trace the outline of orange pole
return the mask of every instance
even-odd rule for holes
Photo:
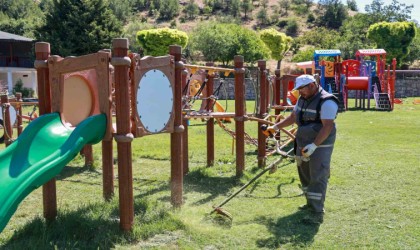
[[[129,68],[131,64],[131,60],[128,56],[128,39],[122,38],[113,39],[113,53],[111,61],[115,68],[115,92],[116,114],[116,119],[117,131],[115,137],[114,137],[117,143],[118,161],[119,202],[120,214],[120,227],[123,231],[127,231],[131,230],[134,222],[133,182],[132,171],[132,152],[131,143],[133,139],[133,134],[131,133],[130,112]]]
[[[266,65],[266,61],[262,60],[258,60],[258,64],[260,83],[260,101],[259,113],[258,115],[262,120],[267,112],[267,105],[268,101],[267,94],[267,78]],[[264,134],[263,134],[261,129],[260,128],[263,123],[259,122],[258,122],[258,128],[257,126],[258,136],[258,154],[257,158],[258,160],[258,167],[262,168],[265,167],[266,161],[266,144],[265,146],[266,138]]]
[[[238,55],[234,57],[235,73],[235,118],[236,140],[236,176],[240,177],[243,173],[245,166],[245,154],[244,156],[245,148],[244,138],[245,136],[244,126],[245,104],[245,98],[244,100],[245,92],[245,87],[244,78],[245,70],[243,67],[244,57]]]
[[[171,135],[171,203],[175,208],[179,208],[183,203],[182,199],[183,189],[183,167],[182,165],[183,161],[183,157],[182,134],[184,130],[182,123],[182,73],[184,70],[184,65],[181,60],[181,47],[177,45],[171,45],[169,48],[170,55],[174,56],[175,62],[175,76],[174,99],[174,131]]]
[[[209,118],[206,125],[207,133],[207,166],[213,166],[214,164],[215,152],[214,154],[215,149],[214,140],[214,118]],[[215,73],[211,73],[206,77],[208,77],[207,86],[207,97],[213,94],[214,84]],[[207,101],[207,111],[212,111],[211,108],[212,107],[215,100],[213,101],[209,99]],[[213,62],[209,62],[205,64],[207,65],[205,66],[214,66]]]

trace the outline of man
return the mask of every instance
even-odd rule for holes
[[[295,143],[295,153],[298,171],[303,190],[306,197],[307,203],[298,208],[311,211],[311,216],[304,218],[305,222],[319,224],[323,222],[324,206],[328,180],[330,175],[330,162],[336,135],[336,130],[334,120],[336,118],[338,107],[338,99],[324,90],[317,83],[314,77],[310,75],[302,75],[296,78],[296,83],[295,87],[299,92],[300,96],[291,115],[285,119],[274,125],[267,128],[264,132],[267,136],[274,133],[280,129],[296,123],[298,126]]]

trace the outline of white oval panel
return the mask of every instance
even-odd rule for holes
[[[17,117],[17,113],[16,109],[12,106],[9,107],[9,111],[11,124],[13,127],[16,122]],[[1,107],[0,110],[0,119],[2,119],[3,121],[3,126],[4,124],[3,113],[3,109]]]
[[[137,103],[137,110],[139,118],[147,131],[153,133],[157,133],[164,129],[170,118],[173,106],[173,92],[171,83],[167,76],[161,70],[148,70],[142,77],[139,82],[136,99]]]

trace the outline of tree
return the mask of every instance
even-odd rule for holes
[[[299,30],[299,25],[296,19],[292,18],[287,21],[286,30],[286,34],[292,36],[296,36]]]
[[[159,9],[159,18],[165,20],[169,20],[178,15],[179,13],[180,8],[179,1],[177,0],[163,0],[165,1],[161,1]]]
[[[279,3],[280,9],[283,9],[284,11],[284,13],[287,17],[288,13],[288,8],[289,10],[291,3],[290,5],[290,0],[280,0]]]
[[[265,8],[261,7],[257,14],[257,20],[258,20],[260,24],[264,25],[269,24],[270,20],[269,21],[267,10]]]
[[[240,0],[232,0],[230,6],[231,6],[230,8],[230,12],[232,16],[236,18],[236,17],[240,16],[240,6],[241,8],[240,3],[241,5]]]
[[[0,3],[0,30],[2,31],[11,33],[31,38],[35,38],[35,30],[44,24],[44,15],[40,8],[34,1],[30,0],[2,0]]]
[[[248,18],[247,15],[250,11],[251,13],[253,9],[253,5],[251,0],[243,0],[241,6],[242,10],[244,13],[244,18],[246,19]]]
[[[407,64],[411,64],[415,62],[420,60],[420,27],[417,27],[416,30],[416,35],[412,42],[408,47],[409,51],[408,55],[406,56],[405,61]]]
[[[132,16],[133,12],[133,7],[131,1],[132,0],[108,0],[109,2],[110,7],[114,14],[117,18],[118,20],[122,20],[124,23]]]
[[[191,49],[195,52],[200,52],[206,61],[216,61],[221,62],[225,65],[232,61],[235,55],[244,55],[244,62],[254,62],[257,60],[267,58],[269,53],[268,49],[255,32],[249,29],[244,28],[237,24],[227,23],[206,22],[198,25],[193,31],[191,35]]]
[[[347,59],[354,58],[355,52],[359,49],[372,48],[374,45],[366,36],[368,29],[373,23],[370,14],[359,13],[348,19],[347,18],[340,29],[340,39],[336,47],[343,53],[341,55],[343,59]]]
[[[156,56],[160,56],[168,54],[170,45],[178,45],[185,49],[188,42],[188,37],[186,33],[175,29],[163,28],[155,29],[144,30],[138,31],[136,36],[137,40],[144,51],[145,55]]]
[[[304,0],[303,2],[308,10],[309,10],[309,9],[313,4],[313,0]]]
[[[400,3],[396,0],[393,0],[390,5],[385,5],[382,0],[373,0],[371,4],[365,6],[365,11],[370,14],[374,23],[383,21],[388,22],[398,22],[407,21],[411,19],[411,12],[414,7],[413,5],[407,5],[404,3]]]
[[[268,0],[260,0],[260,6],[265,9],[268,7]]]
[[[318,25],[333,29],[339,29],[342,25],[343,21],[347,18],[348,15],[346,7],[341,3],[341,0],[320,0],[319,5],[322,11],[321,15],[319,17],[318,22],[317,20]]]
[[[195,0],[190,0],[188,4],[186,5],[185,10],[184,10],[186,14],[189,19],[194,19],[199,12],[199,8],[197,4],[196,5]]]
[[[62,56],[77,56],[98,51],[105,48],[110,48],[111,43],[113,38],[120,37],[122,30],[122,26],[110,9],[106,1],[102,0],[53,0],[53,5],[51,11],[46,17],[46,23],[43,27],[39,29],[39,35],[38,40],[51,42],[51,49],[53,54],[58,54]]]
[[[280,69],[281,65],[281,61],[282,61],[286,53],[290,50],[293,39],[285,34],[276,30],[272,28],[268,28],[270,29],[265,29],[260,32],[260,37],[262,41],[263,41],[270,51],[271,52],[270,54],[271,58],[277,60],[277,69]]]
[[[315,58],[314,57],[315,48],[311,47],[307,48],[306,48],[302,50],[301,50],[294,54],[292,61],[294,62],[298,62],[311,61]]]
[[[402,65],[404,58],[408,55],[409,51],[409,47],[411,43],[416,35],[416,25],[412,22],[396,22],[392,23],[386,22],[380,22],[370,26],[367,35],[367,37],[375,42],[378,48],[384,48],[387,52],[387,58],[388,62],[391,62],[392,58],[397,58],[397,65]]]
[[[138,41],[137,40],[136,33],[141,30],[145,30],[155,28],[152,24],[146,22],[142,22],[137,20],[134,20],[124,27],[124,31],[123,36],[124,37],[128,38],[129,42],[129,49],[133,52],[140,53],[144,52],[141,47]]]
[[[303,44],[311,45],[318,49],[335,49],[337,43],[340,39],[340,35],[337,31],[328,29],[324,27],[318,27],[306,32],[301,36],[297,39]]]
[[[358,8],[356,0],[347,0],[347,5],[350,10],[354,11],[358,11]]]

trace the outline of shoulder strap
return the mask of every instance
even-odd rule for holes
[[[320,119],[320,115],[321,107],[324,102],[328,100],[333,100],[338,105],[339,105],[339,101],[337,97],[331,94],[332,95],[326,96],[328,97],[323,97],[321,96],[320,100],[316,108],[317,115],[317,119]]]

